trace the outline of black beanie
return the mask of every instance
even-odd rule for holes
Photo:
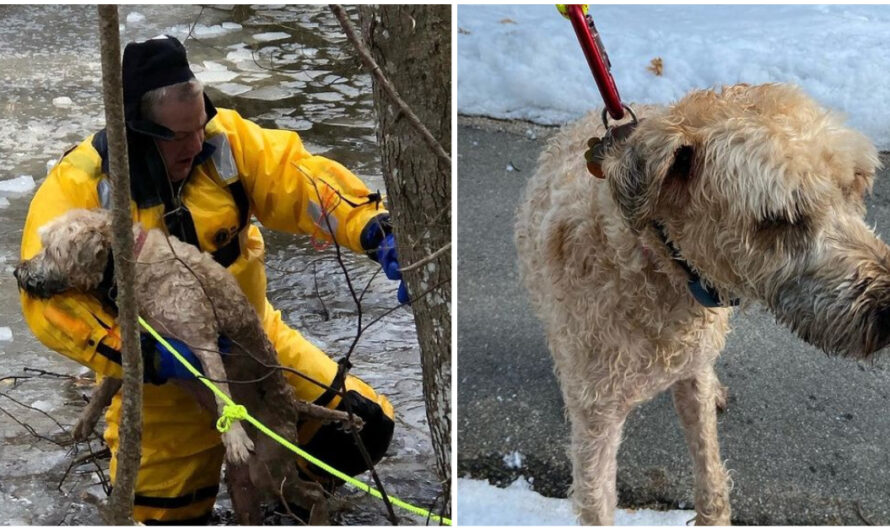
[[[141,119],[140,108],[142,96],[151,90],[187,81],[195,77],[189,66],[184,46],[175,37],[165,36],[141,42],[132,42],[126,45],[123,55],[122,73],[125,113],[128,119]]]
[[[154,136],[166,137],[170,131],[145,120],[141,113],[141,100],[145,93],[158,88],[188,81],[196,77],[189,67],[185,47],[174,37],[167,35],[142,42],[132,42],[126,45],[123,55],[122,68],[123,94],[127,126],[137,131]],[[205,110],[209,119],[215,115],[215,109],[205,94]]]

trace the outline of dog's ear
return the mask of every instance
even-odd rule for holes
[[[610,186],[612,196],[626,220],[635,231],[641,231],[652,218],[659,197],[664,193],[682,193],[691,175],[695,162],[695,149],[684,135],[677,133],[665,136],[662,131],[642,131],[637,131],[615,152],[604,161],[603,169]]]

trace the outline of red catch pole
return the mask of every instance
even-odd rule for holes
[[[623,119],[625,112],[615,82],[610,72],[610,66],[606,53],[599,40],[599,36],[593,23],[592,17],[586,16],[581,5],[570,4],[565,6],[568,17],[572,24],[604,102],[606,108],[610,116],[616,120]]]

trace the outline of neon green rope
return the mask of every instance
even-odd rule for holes
[[[351,486],[365,492],[379,499],[383,499],[383,494],[378,490],[334,468],[311,455],[268,428],[251,415],[244,407],[233,402],[231,398],[205,377],[180,354],[140,316],[139,323],[182,364],[199,380],[203,383],[226,404],[223,414],[217,422],[217,429],[223,432],[229,428],[234,420],[246,420],[259,430],[271,438],[317,467],[342,480]],[[448,525],[452,524],[451,519],[434,514],[423,508],[415,506],[395,497],[387,495],[392,504],[417,515]]]
[[[242,420],[247,418],[247,411],[245,407],[241,405],[230,405],[226,404],[224,407],[223,414],[218,420],[216,426],[217,430],[221,433],[227,432],[230,428],[234,421]]]

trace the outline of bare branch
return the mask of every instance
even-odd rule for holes
[[[427,256],[410,265],[402,267],[398,270],[404,272],[416,269],[436,259],[440,255],[450,250],[452,243],[448,242],[446,245]]]
[[[328,6],[337,18],[349,41],[353,44],[365,65],[377,79],[383,89],[418,132],[428,146],[444,164],[444,171],[450,175],[451,159],[449,155],[412,110],[401,98],[397,91],[378,65],[362,42],[356,36],[353,28],[341,6],[335,4]]]
[[[312,185],[321,206],[321,214],[326,224],[327,231],[335,247],[337,261],[343,272],[350,293],[356,306],[357,314],[357,331],[354,339],[344,357],[340,362],[340,368],[344,372],[339,381],[343,398],[341,402],[345,407],[351,421],[355,421],[351,401],[346,398],[346,376],[351,366],[350,357],[362,335],[362,307],[360,299],[356,293],[341,254],[341,249],[330,221],[330,211],[324,207],[325,203],[321,196],[316,180],[311,178],[303,169],[295,165],[306,177]],[[382,493],[381,497],[387,509],[389,521],[394,525],[398,525],[398,519],[384,486],[377,473],[372,460],[357,430],[351,430],[355,442],[378,490]]]

